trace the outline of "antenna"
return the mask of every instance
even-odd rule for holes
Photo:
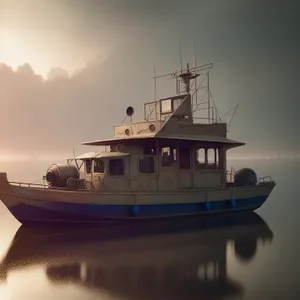
[[[193,68],[196,68],[196,43],[194,39],[194,43],[193,56]]]
[[[176,95],[180,95],[180,84],[178,80],[178,71],[176,66],[176,70],[174,75],[176,83]]]
[[[211,123],[211,119],[210,112],[211,109],[210,104],[210,84],[209,79],[210,71],[208,71],[207,76],[207,90],[208,96],[207,94],[208,98],[208,123]]]
[[[196,42],[194,39],[194,47],[193,51],[194,49],[193,60],[193,67],[195,71],[196,67]],[[195,83],[195,100],[197,106],[198,100],[198,95],[197,91],[198,93],[197,82],[197,78],[196,76],[194,81]],[[195,72],[196,74],[196,71]]]
[[[180,58],[181,72],[183,71],[182,60],[182,53],[181,42],[179,42],[179,48],[180,54],[179,52]]]
[[[154,75],[154,99],[156,102],[157,98],[157,93],[156,78],[156,70],[155,65],[153,65]]]
[[[236,113],[239,106],[239,104],[236,105],[224,114],[223,116],[219,117],[217,121],[215,122],[222,121],[220,122],[224,121],[222,119],[232,111],[233,111],[233,113],[228,124],[228,127],[227,132],[228,132],[232,121]]]
[[[192,116],[197,111],[206,111],[205,117],[198,118],[194,117],[196,119],[201,119],[206,120],[206,124],[207,123],[217,122],[217,118],[219,117],[213,97],[210,91],[210,71],[214,64],[210,63],[201,65],[197,65],[196,52],[196,40],[193,41],[193,60],[192,64],[188,62],[185,67],[183,67],[182,54],[182,45],[179,39],[179,45],[180,67],[178,68],[175,67],[175,72],[170,73],[166,74],[157,75],[154,67],[155,72],[154,77],[156,80],[154,83],[155,87],[155,93],[156,97],[157,80],[164,77],[169,77],[175,79],[176,94],[179,96],[183,93],[190,94],[191,96],[191,100]],[[203,108],[198,109],[199,105],[203,105]],[[201,79],[197,79],[200,75]],[[154,105],[158,104],[155,101]],[[153,112],[156,107],[152,109]],[[204,97],[206,99],[203,101]],[[184,87],[182,91],[182,87]]]
[[[229,131],[231,123],[238,109],[239,105],[238,103],[235,108],[232,116],[228,124],[228,130],[226,131]]]

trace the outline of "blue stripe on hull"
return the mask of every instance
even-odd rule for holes
[[[254,210],[264,203],[268,196],[260,196],[257,197],[236,200],[233,205],[231,200],[211,202],[207,205],[204,203],[167,204],[141,205],[137,206],[125,205],[109,205],[83,204],[43,201],[43,207],[37,207],[25,203],[9,207],[10,212],[21,222],[26,221],[46,221],[50,222],[59,221],[99,221],[105,219],[117,219],[140,218],[151,218],[169,216],[184,215],[197,214],[243,210]]]

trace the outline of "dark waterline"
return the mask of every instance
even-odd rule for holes
[[[58,229],[27,228],[20,225],[7,211],[4,205],[0,203],[0,289],[0,300],[18,299],[138,299],[300,299],[300,289],[297,285],[300,273],[298,254],[297,231],[300,222],[297,216],[299,205],[296,191],[297,181],[296,171],[300,166],[288,161],[250,162],[260,176],[271,174],[277,185],[265,205],[254,213],[236,217],[219,217],[205,221],[197,219],[190,219],[173,222],[160,221],[152,225],[144,225],[139,228],[106,225],[96,229],[76,228],[66,230]]]

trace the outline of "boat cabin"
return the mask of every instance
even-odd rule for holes
[[[109,151],[97,153],[87,153],[75,158],[82,163],[82,172],[81,177],[86,180],[86,188],[104,191],[119,191],[128,192],[141,191],[150,192],[177,191],[189,189],[222,188],[226,185],[226,150],[243,144],[226,138],[227,131],[225,123],[215,123],[205,124],[194,123],[192,116],[190,93],[144,104],[145,118],[142,122],[122,124],[114,127],[114,139],[85,142],[84,145],[101,146],[109,146]]]

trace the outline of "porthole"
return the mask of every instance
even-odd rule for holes
[[[127,129],[126,128],[125,133],[128,137],[130,135],[130,131],[131,130]]]
[[[152,124],[149,126],[149,130],[152,132],[154,132],[156,129],[154,124]]]
[[[117,152],[123,152],[124,148],[124,144],[118,144],[116,147]]]

